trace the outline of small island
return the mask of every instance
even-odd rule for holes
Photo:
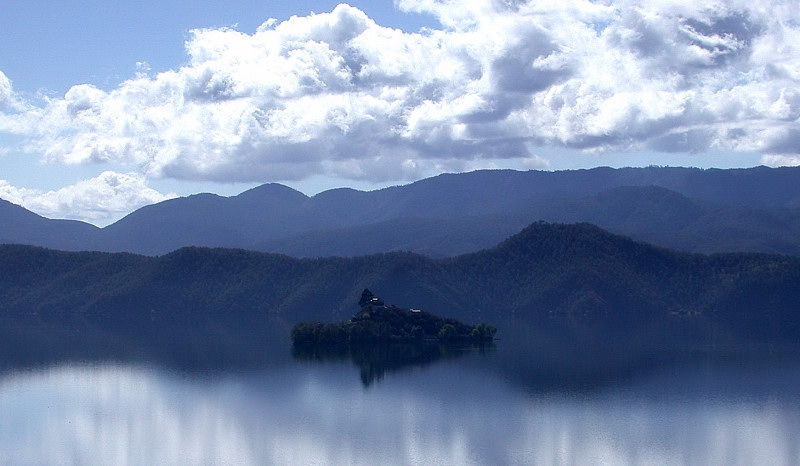
[[[297,323],[291,330],[291,336],[294,343],[323,343],[327,344],[346,343],[425,341],[454,342],[485,342],[492,341],[497,330],[494,326],[483,324],[471,326],[454,319],[439,317],[418,309],[408,309],[386,304],[369,290],[365,288],[359,301],[360,310],[348,321],[326,324],[314,321]]]

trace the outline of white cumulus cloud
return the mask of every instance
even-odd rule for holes
[[[11,83],[5,74],[0,70],[0,106],[7,105],[12,101],[13,95]]]
[[[0,198],[22,206],[47,218],[67,218],[85,221],[103,226],[140,207],[176,197],[173,193],[163,194],[147,186],[146,180],[143,176],[132,173],[117,173],[110,171],[105,171],[95,178],[84,180],[58,190],[44,191],[13,186],[4,180],[0,180]]]
[[[108,92],[87,84],[72,87],[64,96],[2,114],[0,130],[25,136],[24,149],[52,163],[116,163],[132,167],[144,176],[217,181],[298,180],[317,175],[376,181],[412,179],[435,171],[481,165],[480,160],[518,159],[545,165],[529,148],[555,146],[593,151],[650,150],[665,152],[752,151],[770,155],[764,161],[795,159],[800,153],[800,13],[795,0],[769,0],[757,3],[738,0],[629,0],[540,2],[517,0],[400,0],[395,3],[403,11],[429,13],[439,19],[442,28],[410,33],[381,26],[354,7],[340,5],[330,12],[280,21],[269,20],[251,34],[228,28],[194,30],[186,45],[187,65],[151,76],[141,72]],[[0,73],[0,104],[16,99],[6,77]]]

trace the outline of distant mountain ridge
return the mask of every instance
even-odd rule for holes
[[[60,249],[71,250],[79,250],[84,249],[84,245],[93,244],[94,239],[100,234],[100,229],[90,224],[78,221],[68,220],[47,219],[10,202],[0,199],[0,244],[11,243],[50,246]]]
[[[266,184],[229,198],[206,193],[174,199],[141,208],[117,222],[102,229],[78,222],[45,219],[4,201],[0,202],[0,242],[36,245],[63,250],[125,251],[149,255],[165,254],[184,246],[233,247],[284,253],[301,257],[346,256],[398,250],[414,251],[437,257],[452,256],[488,247],[534,221],[594,223],[615,232],[676,249],[701,252],[747,251],[800,255],[800,167],[733,169],[709,169],[656,167],[615,169],[603,167],[588,170],[532,171],[493,170],[441,175],[406,185],[366,192],[343,188],[326,191],[310,197],[280,184]]]

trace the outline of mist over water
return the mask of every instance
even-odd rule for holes
[[[462,356],[388,370],[382,378],[365,385],[359,367],[346,359],[314,361],[290,359],[264,368],[230,371],[187,372],[161,366],[119,362],[59,363],[43,367],[9,371],[0,375],[0,464],[586,464],[799,464],[800,456],[800,364],[793,360],[765,364],[735,360],[700,360],[651,368],[585,389],[549,388],[528,385],[506,361],[514,359],[501,342],[496,352],[469,351]]]

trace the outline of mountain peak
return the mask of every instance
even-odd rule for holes
[[[638,243],[627,237],[613,234],[595,225],[587,223],[550,223],[539,221],[532,224],[507,239],[488,251],[502,251],[506,253],[512,253],[522,260],[527,260],[533,257],[556,257],[566,260],[570,257],[578,257],[582,258],[606,256],[610,257],[624,255],[626,250],[643,248],[657,250],[657,247]]]
[[[235,197],[236,199],[245,200],[292,202],[301,202],[307,200],[308,196],[299,191],[284,185],[277,183],[267,183],[243,192]]]

